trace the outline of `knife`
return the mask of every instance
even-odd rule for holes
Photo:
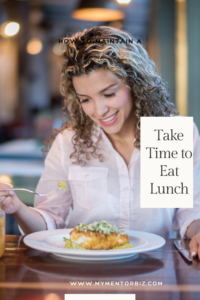
[[[190,252],[184,248],[183,248],[181,244],[181,240],[174,240],[174,244],[175,246],[188,261],[192,262],[193,260],[193,258],[191,258]]]

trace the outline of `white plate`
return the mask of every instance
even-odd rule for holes
[[[140,231],[124,230],[129,236],[130,242],[135,248],[124,249],[110,250],[86,250],[68,249],[64,248],[65,243],[63,237],[69,238],[69,232],[74,229],[58,229],[56,230],[51,230],[41,231],[27,235],[24,239],[24,243],[28,246],[35,249],[47,252],[51,252],[56,256],[64,258],[68,260],[95,260],[111,260],[127,258],[136,255],[137,253],[150,251],[162,247],[165,243],[165,239],[157,235],[145,232]]]

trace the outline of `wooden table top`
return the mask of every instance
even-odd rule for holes
[[[163,247],[156,250],[138,254],[138,257],[119,261],[111,262],[90,263],[70,262],[56,259],[49,253],[31,249],[24,244],[22,236],[7,235],[5,252],[0,261],[0,300],[64,300],[64,294],[117,294],[136,294],[136,300],[161,300],[174,299],[179,300],[200,299],[200,261],[196,257],[191,264],[177,251],[173,244],[173,239],[167,239],[166,243]],[[184,240],[185,244],[188,248],[189,240]]]

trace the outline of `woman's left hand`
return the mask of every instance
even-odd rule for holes
[[[194,235],[189,244],[191,255],[194,257],[198,255],[199,261],[200,259],[200,231],[195,235]]]

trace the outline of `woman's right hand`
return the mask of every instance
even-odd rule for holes
[[[12,214],[18,211],[22,204],[22,203],[15,193],[12,191],[0,191],[0,206],[3,211],[7,214]],[[3,189],[7,189],[11,187],[9,184],[0,183],[0,190]]]

